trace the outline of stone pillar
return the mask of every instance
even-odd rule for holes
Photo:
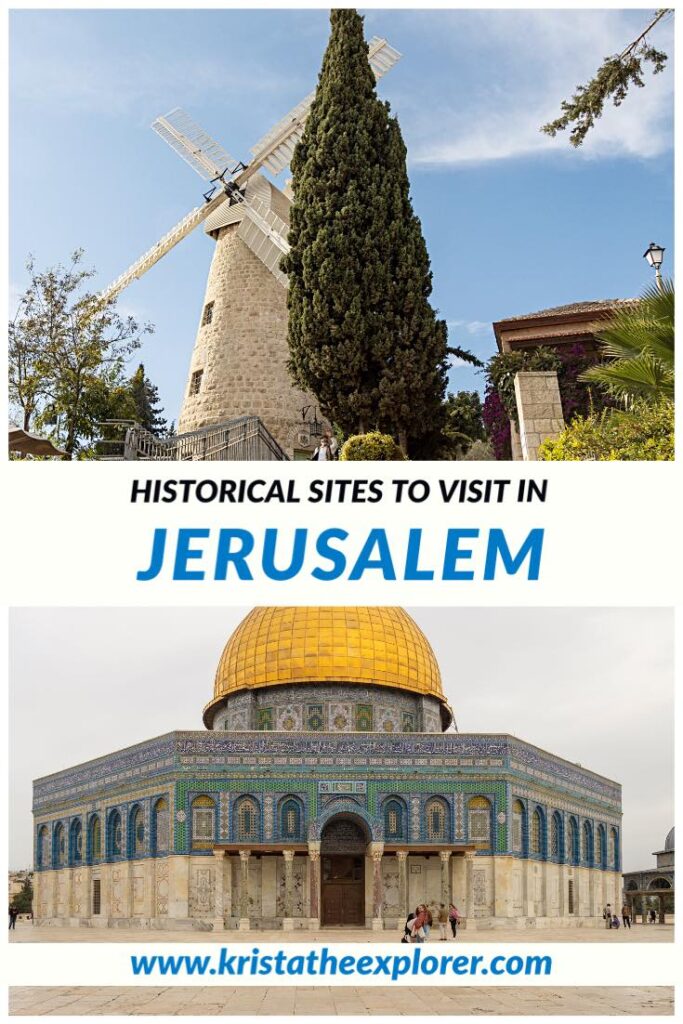
[[[450,878],[450,864],[451,852],[442,850],[439,855],[441,867],[441,902],[448,906],[451,901]]]
[[[225,926],[224,913],[224,895],[225,851],[221,849],[213,849],[212,853],[215,859],[214,864],[214,918],[213,927],[214,931],[219,931],[224,930]]]
[[[408,851],[403,850],[397,852],[399,884],[399,916],[403,915],[403,919],[407,918],[408,910],[408,880],[407,867]]]
[[[88,920],[92,917],[92,867],[84,865],[82,869],[83,879],[83,891],[81,917]]]
[[[568,900],[568,895],[567,891],[568,885],[568,869],[566,863],[560,863],[558,866],[559,887],[558,916],[562,918],[568,917],[568,910],[567,906]]]
[[[309,928],[316,931],[320,926],[320,843],[310,841],[308,845],[309,853]]]
[[[294,850],[283,850],[285,873],[285,888],[283,930],[288,931],[292,931],[294,927],[293,912],[293,870]]]
[[[465,853],[465,881],[466,885],[465,894],[465,916],[468,928],[474,927],[474,892],[473,879],[475,854],[472,850]]]
[[[373,866],[373,885],[372,890],[373,910],[372,929],[382,931],[384,926],[383,917],[383,905],[384,899],[383,882],[381,869],[384,846],[384,843],[369,843],[369,850]]]
[[[64,905],[65,905],[65,918],[69,923],[72,916],[73,884],[73,868],[65,868],[64,874],[65,878]]]
[[[239,930],[250,930],[249,909],[249,866],[250,850],[239,850],[240,864],[240,909]]]
[[[519,433],[523,460],[534,461],[538,459],[538,449],[542,441],[548,438],[556,438],[565,427],[558,380],[556,371],[532,372],[519,372],[515,377],[515,393],[519,422]]]
[[[123,917],[129,920],[133,917],[133,893],[132,862],[127,860],[122,863],[123,910]]]

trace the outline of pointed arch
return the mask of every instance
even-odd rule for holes
[[[596,866],[604,870],[607,868],[607,835],[605,826],[603,824],[599,824],[597,830],[597,862]]]
[[[525,804],[519,799],[514,799],[512,806],[512,851],[526,856],[528,853],[528,834],[527,811]]]
[[[608,854],[609,866],[612,870],[617,871],[621,868],[620,867],[619,833],[617,827],[611,826],[609,833],[609,847]]]
[[[492,832],[492,803],[484,796],[475,796],[468,801],[468,835],[470,841],[490,844]]]
[[[234,839],[239,842],[259,842],[261,837],[261,823],[260,806],[256,798],[250,795],[245,795],[235,800],[233,816],[233,825]]]
[[[86,857],[89,865],[102,859],[102,832],[101,819],[99,814],[95,813],[90,818],[88,822],[88,828],[86,850]]]
[[[556,809],[552,815],[550,823],[550,858],[558,862],[564,862],[565,858],[564,841],[564,822],[561,813]]]
[[[144,812],[141,804],[134,804],[129,811],[128,818],[127,841],[127,856],[130,858],[137,858],[142,856],[145,851],[145,829]]]
[[[109,813],[107,821],[106,838],[106,850],[108,859],[119,857],[123,856],[123,831],[121,814],[118,808],[114,808]]]
[[[278,816],[280,835],[282,839],[290,841],[298,841],[303,839],[303,804],[300,798],[293,795],[288,795],[280,800]]]
[[[580,842],[578,821],[576,817],[572,815],[569,819],[568,836],[568,856],[569,862],[573,865],[578,865],[580,862]]]
[[[192,801],[191,808],[192,834],[192,849],[210,849],[215,841],[215,825],[216,821],[215,802],[211,797],[205,794],[197,795]]]
[[[546,819],[544,809],[537,805],[534,809],[531,819],[530,826],[530,832],[529,849],[531,855],[545,859],[546,855]]]
[[[39,826],[37,833],[36,858],[37,868],[49,868],[51,864],[50,857],[49,830],[46,824]]]
[[[53,839],[53,846],[52,863],[53,867],[63,867],[66,863],[67,852],[66,845],[66,831],[63,823],[59,822],[54,826]]]
[[[76,818],[71,821],[69,832],[69,865],[81,865],[83,858],[83,836],[82,823],[80,818]]]
[[[446,800],[438,795],[427,800],[425,807],[425,830],[427,840],[431,842],[450,842],[451,833],[450,808]]]
[[[170,826],[169,805],[166,797],[161,797],[154,802],[152,809],[151,834],[151,851],[154,855],[168,852],[170,847]]]
[[[394,842],[402,842],[407,840],[407,808],[404,801],[400,797],[393,795],[386,798],[382,806],[385,841]]]
[[[592,823],[586,819],[583,824],[581,837],[582,841],[581,860],[585,866],[594,867],[594,852],[593,829]]]

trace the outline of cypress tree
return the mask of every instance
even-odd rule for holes
[[[289,238],[291,250],[282,265],[288,275],[290,369],[295,382],[314,393],[324,413],[347,434],[377,429],[390,433],[419,457],[429,457],[443,425],[448,356],[446,327],[430,307],[431,271],[420,223],[412,209],[405,160],[406,152],[397,121],[389,115],[389,106],[377,98],[360,16],[352,8],[331,11],[331,34],[305,131],[291,161],[294,189]]]
[[[143,363],[139,365],[129,382],[129,388],[135,405],[137,422],[155,436],[161,436],[167,432],[167,423],[163,416],[163,410],[160,406],[160,401],[157,387],[146,377]]]

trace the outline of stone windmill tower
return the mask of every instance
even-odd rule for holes
[[[201,223],[216,242],[178,424],[180,434],[247,416],[258,416],[289,456],[309,453],[314,442],[308,422],[316,408],[316,399],[293,386],[288,371],[286,276],[278,269],[281,256],[289,250],[287,239],[291,196],[260,173],[263,168],[278,176],[288,165],[315,96],[313,92],[281,120],[251,149],[252,159],[248,165],[236,160],[179,108],[157,119],[151,127],[211,186],[204,196],[204,205],[196,208],[104,291],[103,297],[111,298],[144,273]],[[369,42],[369,61],[377,79],[390,69],[401,55],[384,40],[376,37]]]

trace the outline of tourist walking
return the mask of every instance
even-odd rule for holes
[[[409,943],[411,940],[412,927],[412,923],[416,916],[416,913],[411,911],[408,915],[404,925],[404,931],[401,940],[402,943]]]
[[[460,920],[460,916],[458,911],[454,904],[450,902],[449,907],[449,913],[448,915],[451,928],[453,940],[457,935],[457,927]]]
[[[629,904],[625,903],[622,907],[621,911],[622,919],[623,923],[625,927],[631,928],[631,908]]]
[[[446,905],[442,903],[439,907],[438,914],[438,920],[440,932],[440,941],[447,941],[448,937],[447,933],[449,917],[449,913]]]
[[[18,911],[15,907],[11,906],[9,908],[9,930],[15,930],[16,922],[18,915]]]
[[[411,925],[411,937],[413,942],[424,943],[427,933],[425,926],[427,919],[426,907],[423,905],[417,905],[415,916]]]
[[[425,914],[425,922],[423,926],[425,933],[425,938],[428,938],[431,929],[433,924],[433,916],[431,911],[428,905],[423,905],[423,909]]]
[[[605,922],[605,927],[609,929],[612,927],[612,913],[611,904],[607,903],[603,911],[603,919]]]

